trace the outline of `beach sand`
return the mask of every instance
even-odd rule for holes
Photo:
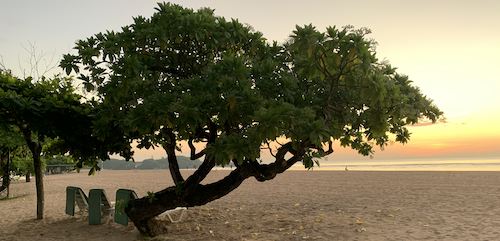
[[[127,227],[113,224],[90,226],[86,216],[82,222],[65,214],[65,190],[67,186],[80,186],[86,193],[93,188],[104,188],[110,198],[114,201],[116,189],[126,188],[135,190],[139,196],[144,196],[149,191],[157,191],[173,184],[168,171],[121,171],[105,170],[88,177],[87,172],[55,175],[48,175],[45,180],[45,219],[36,221],[36,206],[35,183],[15,182],[11,184],[11,195],[18,198],[0,200],[0,240],[194,240],[369,240],[500,240],[500,172],[385,172],[337,171],[288,171],[279,175],[275,179],[261,183],[251,178],[245,181],[239,188],[222,198],[203,206],[188,209],[182,222],[172,224],[165,221],[170,234],[152,239],[145,238],[134,232],[132,223]],[[217,170],[210,174],[206,182],[217,180],[228,174],[228,170]],[[183,170],[185,177],[193,171]]]

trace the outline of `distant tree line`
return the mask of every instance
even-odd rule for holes
[[[162,158],[160,159],[146,159],[141,162],[126,161],[123,159],[111,159],[101,163],[101,169],[110,170],[129,170],[134,169],[137,165],[137,169],[141,170],[164,169],[169,169],[168,158]],[[179,164],[179,169],[190,169],[199,167],[203,162],[199,160],[192,160],[191,161],[189,157],[179,156],[177,157]]]

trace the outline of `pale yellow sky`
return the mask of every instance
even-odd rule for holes
[[[500,1],[492,0],[465,1],[461,0],[440,0],[402,1],[392,0],[370,1],[366,0],[354,1],[271,1],[185,0],[174,2],[190,8],[210,7],[216,9],[215,14],[230,18],[236,18],[262,32],[268,40],[285,41],[296,25],[314,24],[320,31],[331,25],[342,26],[349,24],[359,27],[367,27],[373,30],[372,36],[379,44],[377,50],[379,59],[388,59],[394,67],[398,67],[399,72],[408,75],[413,82],[442,109],[448,117],[448,123],[434,126],[412,127],[413,137],[409,144],[389,146],[384,152],[378,152],[376,156],[430,155],[434,153],[474,153],[499,152],[500,128],[497,123],[500,119],[500,78],[497,73],[500,51],[497,45],[500,41],[500,16],[498,12]],[[24,60],[28,55],[20,45],[29,46],[28,41],[35,43],[38,51],[46,52],[48,61],[53,54],[56,62],[73,47],[75,41],[105,30],[117,30],[122,26],[130,24],[133,16],[141,15],[147,17],[152,15],[157,1],[107,0],[92,0],[83,2],[59,0],[39,1],[4,1],[0,8],[0,54],[6,67],[13,70],[14,74],[22,77],[23,73],[19,66],[28,67]],[[138,152],[137,161],[153,156],[167,156],[161,151]],[[337,152],[355,156],[344,149]],[[57,69],[53,72],[62,72]]]

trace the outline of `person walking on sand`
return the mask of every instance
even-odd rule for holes
[[[345,168],[345,171],[348,171],[347,165]]]

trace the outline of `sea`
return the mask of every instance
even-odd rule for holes
[[[413,158],[411,159],[376,160],[376,159],[358,161],[324,160],[320,161],[320,166],[314,166],[311,170],[315,170],[356,171],[500,171],[500,158],[489,158],[485,159],[469,158],[462,159],[454,158],[421,159]],[[290,169],[299,170],[304,170],[304,166],[298,163]]]

